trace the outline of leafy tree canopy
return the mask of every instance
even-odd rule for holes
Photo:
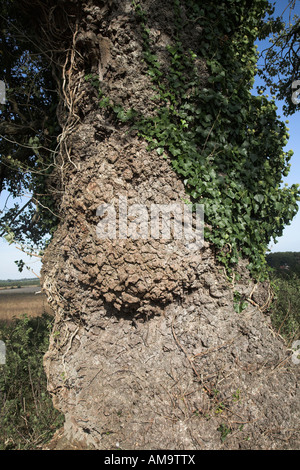
[[[40,49],[38,43],[29,35],[16,2],[12,0],[3,0],[1,4],[0,17],[0,78],[5,83],[6,93],[6,103],[0,106],[0,192],[5,189],[16,202],[13,206],[4,205],[0,219],[0,236],[6,235],[8,240],[29,241],[35,244],[39,243],[45,234],[49,233],[56,219],[51,200],[47,194],[46,185],[47,176],[52,172],[54,163],[57,144],[56,140],[59,130],[56,117],[57,95],[47,52]],[[18,201],[23,196],[23,205]]]
[[[269,86],[271,93],[284,102],[283,110],[285,115],[291,115],[300,110],[300,99],[295,90],[300,88],[300,18],[295,12],[296,4],[296,0],[290,0],[287,2],[277,1],[269,11],[268,15],[262,27],[259,32],[258,39],[262,40],[269,38],[270,45],[264,48],[261,53],[262,65],[258,70],[258,74],[264,81],[266,86],[260,88],[264,90]],[[276,5],[281,11],[280,16],[275,17],[274,14]],[[284,19],[286,15],[287,19]]]

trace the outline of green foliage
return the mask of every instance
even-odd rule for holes
[[[290,347],[294,340],[299,339],[300,329],[300,277],[295,274],[292,274],[285,278],[281,274],[273,273],[272,278],[273,285],[275,289],[275,297],[271,309],[271,316],[272,324],[276,332],[278,332],[286,341]]]
[[[6,344],[6,364],[0,366],[0,450],[29,450],[48,441],[52,436],[57,428],[63,424],[63,417],[53,408],[52,401],[47,391],[47,382],[43,367],[43,355],[47,352],[52,317],[45,315],[37,318],[29,318],[25,316],[11,324],[0,322],[0,339]]]
[[[221,433],[221,442],[223,442],[225,441],[227,436],[232,432],[230,428],[226,424],[222,423],[218,428],[217,430]]]
[[[268,254],[266,258],[270,269],[270,277],[274,291],[274,299],[270,309],[272,324],[274,328],[286,341],[290,347],[294,340],[299,339],[300,329],[300,298],[299,294],[300,290],[300,252],[277,252]]]
[[[300,278],[300,252],[276,252],[274,253],[269,253],[266,257],[267,262],[270,267],[275,271],[274,274],[276,277],[280,277],[286,279],[292,278],[296,276]]]
[[[181,177],[193,202],[204,203],[206,223],[212,228],[206,230],[205,237],[217,247],[219,260],[225,265],[229,274],[241,255],[249,260],[249,268],[253,274],[262,278],[266,272],[265,252],[271,239],[281,236],[284,226],[290,222],[298,209],[297,202],[300,198],[299,185],[281,188],[282,178],[289,173],[289,161],[293,152],[283,152],[288,136],[286,125],[277,117],[275,101],[262,96],[251,96],[258,55],[254,46],[268,3],[264,0],[251,2],[232,0],[225,2],[199,4],[191,0],[185,0],[185,5],[189,7],[189,23],[202,27],[202,40],[195,50],[187,50],[181,40],[182,22],[180,12],[180,2],[173,0],[177,19],[177,33],[173,45],[168,47],[170,66],[167,74],[162,75],[158,59],[153,53],[146,15],[140,3],[136,3],[136,13],[139,17],[144,41],[144,58],[159,97],[159,104],[155,118],[141,118],[135,125],[141,136],[149,142],[149,149],[156,149],[159,155],[169,155],[174,169]],[[197,70],[197,60],[205,61],[209,75],[203,87],[204,78]]]
[[[234,310],[238,313],[240,313],[246,308],[248,304],[245,300],[243,296],[237,291],[235,291],[234,294]]]
[[[54,167],[54,158],[57,145],[57,137],[60,131],[57,121],[56,110],[58,99],[51,68],[46,54],[40,49],[40,45],[34,40],[29,38],[30,34],[28,22],[25,21],[16,2],[12,0],[3,0],[1,4],[0,21],[1,36],[0,41],[0,77],[6,84],[6,103],[0,106],[0,192],[5,189],[9,192],[11,198],[15,200],[14,204],[4,208],[0,213],[0,237],[9,232],[14,234],[15,240],[35,244],[44,243],[43,237],[53,231],[58,223],[55,213],[53,197],[49,195],[46,189],[46,181]],[[20,197],[24,195],[23,199],[20,203]]]
[[[0,287],[6,287],[6,288],[10,287],[12,288],[16,286],[16,285],[24,287],[27,286],[33,286],[40,285],[40,281],[38,278],[32,279],[34,278],[23,278],[25,279],[10,280],[12,279],[4,280],[0,280]]]
[[[296,0],[290,0],[288,6],[289,19],[286,23],[283,19],[283,15],[286,9],[275,19],[273,15],[276,7],[270,9],[269,15],[259,33],[259,39],[269,38],[270,45],[262,51],[261,56],[264,63],[263,67],[258,69],[258,74],[264,81],[266,85],[260,88],[266,90],[266,86],[270,88],[271,93],[276,95],[277,98],[284,101],[283,110],[285,115],[291,115],[300,110],[300,104],[292,101],[292,85],[294,81],[299,80],[300,74],[300,17],[292,14],[296,4]],[[283,5],[279,2],[278,7],[283,9]]]

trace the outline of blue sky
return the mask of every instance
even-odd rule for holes
[[[34,273],[35,273],[39,276],[41,267],[41,263],[39,259],[34,257],[30,258],[20,251],[15,248],[14,245],[10,245],[5,241],[0,240],[0,280],[12,279],[31,278],[36,277]],[[14,262],[15,260],[19,260],[21,259],[25,262],[29,269],[24,268],[22,273],[19,272],[17,266]]]
[[[277,101],[278,110],[277,112],[283,121],[289,120],[288,126],[290,136],[287,146],[283,149],[286,151],[293,150],[294,154],[291,159],[291,169],[289,174],[287,177],[283,177],[283,184],[287,183],[289,187],[293,184],[300,184],[300,120],[299,111],[290,116],[284,116],[282,109],[282,103]],[[271,252],[300,251],[300,202],[298,202],[299,211],[290,224],[284,229],[282,237],[278,238],[277,243],[270,243],[269,248]],[[289,0],[279,0],[270,2],[275,6],[274,17],[281,15],[289,4]],[[259,52],[262,52],[270,44],[268,39],[261,42],[257,42]],[[300,17],[300,2],[296,0],[295,9],[294,7],[292,17],[295,13]],[[283,17],[285,22],[288,22],[289,18],[289,8],[285,12]],[[262,83],[257,77],[254,88]]]
[[[39,275],[41,267],[41,263],[38,258],[26,256],[13,245],[9,245],[5,240],[0,240],[0,279],[18,279],[26,277],[35,277],[35,274]],[[278,109],[278,113],[283,121],[289,120],[288,128],[290,136],[288,144],[284,150],[293,150],[294,154],[291,159],[291,169],[289,175],[283,179],[283,182],[288,184],[289,186],[295,183],[300,183],[300,124],[299,111],[291,116],[285,117],[282,112],[282,106],[280,102],[277,102]],[[294,218],[290,225],[287,226],[276,244],[272,243],[268,246],[271,252],[284,251],[300,251],[300,209],[298,213]],[[288,3],[288,0],[278,0],[276,13],[280,14]],[[27,267],[20,273],[17,266],[14,261],[21,259],[24,261]],[[7,195],[0,195],[0,210],[3,206]],[[293,12],[300,16],[300,1]],[[259,49],[261,52],[265,44],[258,44]],[[260,84],[260,80],[256,80],[254,87]]]

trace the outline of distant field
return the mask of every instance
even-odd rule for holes
[[[37,278],[23,278],[25,279],[11,280],[0,280],[0,290],[8,288],[18,288],[28,286],[39,286],[41,281]]]
[[[41,293],[35,293],[40,291],[40,286],[24,286],[26,287],[12,288],[11,287],[0,290],[0,320],[9,321],[13,320],[14,318],[18,318],[25,314],[31,317],[41,316],[44,312],[52,314],[47,302],[45,295]]]

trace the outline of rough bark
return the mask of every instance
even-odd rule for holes
[[[117,123],[99,104],[98,93],[84,77],[89,72],[97,73],[104,94],[127,109],[133,108],[149,116],[154,112],[152,83],[142,59],[142,41],[140,28],[130,0],[106,2],[64,2],[72,35],[66,61],[58,53],[56,60],[64,66],[56,71],[61,88],[61,104],[59,115],[62,127],[61,152],[50,185],[58,204],[61,222],[43,259],[43,286],[56,316],[49,350],[45,358],[45,366],[54,403],[65,415],[64,438],[85,448],[110,449],[273,449],[299,447],[299,392],[296,377],[300,370],[292,362],[282,340],[274,334],[268,318],[261,307],[267,302],[268,291],[262,286],[254,286],[243,263],[239,267],[241,277],[238,284],[231,285],[215,260],[213,248],[206,244],[196,253],[186,249],[180,240],[108,240],[98,240],[96,210],[103,203],[117,202],[120,195],[127,197],[128,204],[166,204],[186,199],[183,183],[173,171],[168,161],[146,149],[147,145],[128,125]],[[160,2],[148,0],[143,3],[148,12],[150,33],[162,63],[167,67],[166,45],[173,40],[174,12],[171,1]],[[233,306],[233,290],[243,292],[251,301],[242,313],[236,313]],[[201,30],[183,30],[183,41],[187,48],[201,38]],[[205,66],[200,64],[199,71],[205,81]]]

